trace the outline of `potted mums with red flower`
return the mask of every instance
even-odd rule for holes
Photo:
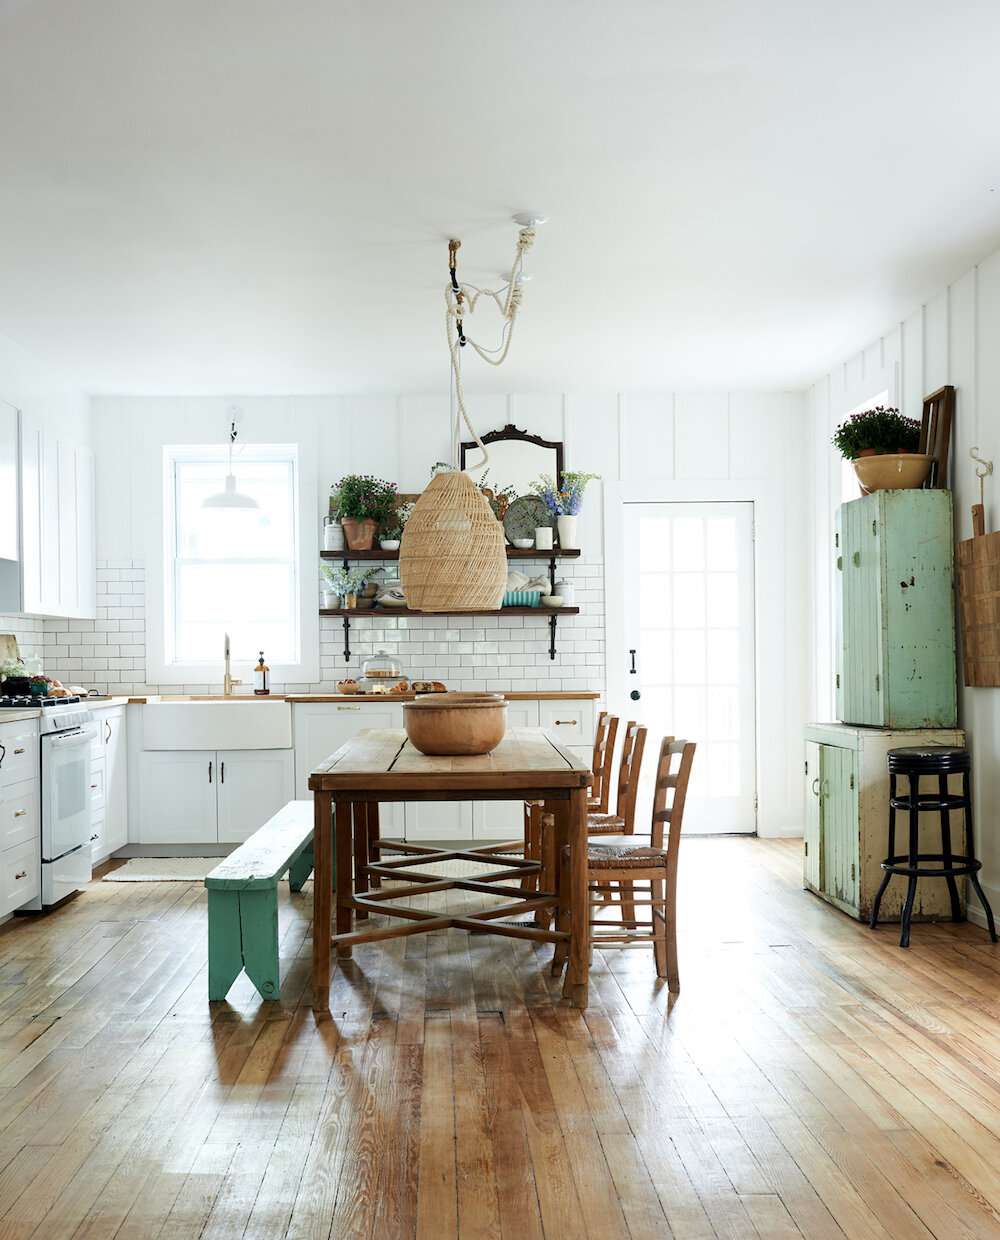
[[[396,484],[367,475],[346,475],[338,482],[332,500],[335,510],[339,512],[348,550],[359,552],[372,550],[378,526],[389,519],[395,507],[397,492]]]
[[[879,406],[852,415],[836,429],[831,442],[845,458],[851,461],[864,494],[879,490],[920,488],[926,480],[933,457],[919,453],[920,423],[900,414],[898,409]]]

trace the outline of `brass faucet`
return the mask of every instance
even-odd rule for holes
[[[223,692],[224,696],[232,696],[232,692],[233,686],[242,684],[242,680],[233,678],[230,671],[230,637],[227,631],[224,636],[224,669]]]

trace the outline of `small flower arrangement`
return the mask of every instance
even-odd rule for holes
[[[863,454],[874,454],[878,455],[916,452],[919,446],[920,425],[918,421],[901,415],[898,409],[879,406],[852,415],[836,429],[831,441],[845,459],[854,460]]]
[[[368,475],[345,475],[336,485],[331,496],[331,509],[343,519],[361,521],[370,519],[380,523],[390,518],[395,507],[397,492],[396,484]]]
[[[401,539],[403,530],[415,507],[415,502],[409,501],[397,506],[384,523],[381,532],[382,541],[392,540],[397,541]]]
[[[542,499],[550,513],[555,517],[578,515],[581,509],[584,491],[589,482],[601,478],[598,474],[575,471],[563,471],[561,475],[562,483],[561,489],[557,487],[551,475],[543,475],[529,486],[531,491]]]
[[[495,517],[501,522],[510,505],[517,497],[517,490],[512,484],[500,489],[488,482],[489,470],[485,470],[476,485],[488,502]]]
[[[367,583],[377,570],[362,568],[345,568],[341,566],[334,568],[324,563],[321,567],[323,583],[327,590],[343,598],[349,595],[356,595]]]

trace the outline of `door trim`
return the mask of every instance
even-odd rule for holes
[[[664,479],[629,482],[607,481],[604,486],[607,696],[610,710],[627,713],[624,607],[624,505],[628,503],[678,503],[751,502],[754,507],[754,569],[755,717],[755,774],[758,800],[757,821],[758,835],[769,836],[801,836],[801,769],[797,757],[801,747],[791,743],[790,731],[800,736],[799,720],[786,717],[787,682],[791,676],[804,683],[804,667],[789,667],[786,647],[784,559],[767,555],[768,547],[785,547],[784,505],[773,482],[763,479],[711,479],[692,481]],[[767,747],[761,739],[771,738]]]

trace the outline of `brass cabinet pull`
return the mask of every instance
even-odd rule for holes
[[[13,818],[18,818],[27,815],[28,811],[25,809],[21,809],[14,812]]]
[[[558,719],[553,722],[558,726],[576,726],[578,721],[574,720],[558,720]]]
[[[24,747],[18,747],[13,750],[14,755],[23,755],[26,751]]]
[[[28,872],[25,870],[23,870],[14,874],[15,880],[20,880],[26,878]]]

